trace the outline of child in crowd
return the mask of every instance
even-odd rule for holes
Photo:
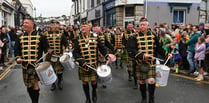
[[[206,49],[205,38],[201,36],[201,37],[198,38],[198,41],[195,47],[195,57],[194,58],[197,63],[199,71],[199,76],[196,78],[194,78],[198,81],[202,81],[204,79],[203,74],[204,73],[203,69],[205,57]]]
[[[181,56],[179,52],[179,50],[178,39],[176,38],[174,38],[172,43],[171,44],[172,51],[171,52],[173,55],[174,62],[176,70],[176,71],[174,72],[179,73],[179,66],[181,58]]]

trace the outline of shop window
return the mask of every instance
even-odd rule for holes
[[[173,17],[173,22],[175,23],[179,22],[177,23],[184,23],[185,19],[185,10],[174,10]]]
[[[94,0],[91,0],[91,8],[95,7],[94,6]]]
[[[125,16],[128,17],[134,16],[135,9],[133,8],[135,7],[126,7],[125,10]]]
[[[97,0],[97,5],[99,5],[101,0]]]

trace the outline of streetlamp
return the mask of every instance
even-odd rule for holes
[[[36,7],[34,7],[35,17],[36,20]]]

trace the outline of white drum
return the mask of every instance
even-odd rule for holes
[[[102,65],[98,67],[97,70],[97,74],[99,77],[99,82],[104,83],[110,83],[112,81],[112,77],[111,68],[107,65]]]
[[[156,68],[156,82],[158,85],[164,87],[162,86],[167,86],[167,84],[169,76],[170,68],[168,66],[164,65],[157,65]]]
[[[40,63],[36,69],[36,72],[40,80],[41,84],[48,85],[50,85],[54,83],[57,79],[57,77],[53,69],[53,68],[49,62],[44,62]]]
[[[51,58],[51,62],[57,62],[59,60],[59,56],[57,55],[52,55]]]
[[[73,60],[72,52],[68,52],[70,53],[64,53],[63,56],[61,56],[59,60],[61,64],[62,64],[65,69],[69,70],[73,70],[75,67],[74,58]]]

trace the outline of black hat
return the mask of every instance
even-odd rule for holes
[[[120,30],[121,31],[120,27],[117,27],[116,30]]]
[[[145,16],[141,16],[143,17],[140,19],[140,22],[148,21],[146,17],[145,19]]]
[[[88,24],[86,20],[82,20],[81,23],[81,25],[87,25]]]
[[[136,27],[140,27],[138,23],[136,26]]]
[[[50,23],[52,24],[56,23],[55,20],[51,20]]]

